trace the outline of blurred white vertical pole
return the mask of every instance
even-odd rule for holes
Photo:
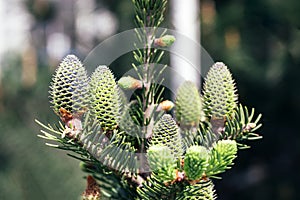
[[[1,112],[3,108],[1,107],[3,107],[2,102],[2,53],[4,45],[3,42],[4,44],[4,36],[3,29],[0,28],[0,112]],[[0,1],[0,24],[4,24],[4,18],[5,20],[4,13],[4,5],[3,1]]]
[[[200,0],[170,0],[171,12],[171,21],[176,31],[186,36],[191,40],[195,41],[196,43],[200,44]],[[200,83],[200,77],[199,77],[201,53],[200,49],[195,46],[191,47],[185,47],[185,43],[177,39],[172,46],[173,50],[180,48],[187,49],[192,56],[189,61],[184,60],[174,54],[171,54],[171,67],[185,79],[190,80],[197,84],[199,87]],[[173,79],[172,82],[173,89],[177,89],[173,87],[179,85],[175,83],[178,81]],[[191,63],[195,63],[196,66],[191,65]]]
[[[4,43],[4,30],[2,26],[0,29],[0,86],[1,88],[2,72],[2,52],[3,54],[5,44]],[[3,1],[0,1],[0,23],[1,25],[5,24],[5,18],[4,13],[5,15],[4,5]],[[1,89],[0,87],[0,91],[1,93]]]

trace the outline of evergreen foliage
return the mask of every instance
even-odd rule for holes
[[[142,29],[137,29],[136,34],[140,42],[144,44],[144,49],[136,49],[133,53],[135,60],[133,66],[139,78],[125,77],[116,82],[113,74],[107,66],[99,66],[88,79],[83,64],[73,55],[67,56],[59,66],[54,75],[50,86],[51,102],[54,112],[60,115],[61,121],[56,126],[46,125],[36,121],[43,128],[41,137],[54,143],[45,143],[49,146],[68,151],[68,155],[81,161],[81,169],[89,174],[87,188],[83,194],[81,199],[172,199],[176,200],[191,199],[211,200],[216,198],[214,187],[212,180],[231,167],[237,155],[238,147],[248,147],[240,142],[261,138],[258,134],[254,133],[261,125],[259,121],[261,116],[254,118],[254,110],[249,114],[248,109],[241,105],[237,107],[237,93],[234,80],[226,65],[220,62],[214,63],[205,79],[202,98],[197,87],[191,82],[185,82],[178,89],[175,105],[176,122],[168,112],[174,107],[174,103],[162,97],[163,89],[156,81],[164,69],[157,70],[154,65],[159,62],[165,52],[155,46],[168,47],[175,41],[175,37],[170,35],[157,35],[157,27],[161,24],[167,1],[163,0],[133,0],[136,12],[136,25]],[[120,88],[128,90],[136,89],[133,100],[129,102]]]
[[[188,180],[197,180],[201,178],[206,170],[208,165],[209,151],[205,147],[201,146],[191,146],[186,152],[184,162],[184,168],[185,174]]]
[[[165,182],[169,182],[175,179],[176,160],[170,149],[166,146],[161,144],[150,146],[147,153],[148,157],[148,161],[150,166],[151,171],[152,171],[157,174],[157,177],[161,180]]]

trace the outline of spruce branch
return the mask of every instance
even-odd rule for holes
[[[87,188],[83,194],[81,199],[145,199],[186,200],[191,199],[212,200],[216,198],[212,178],[219,178],[220,174],[231,168],[237,155],[238,148],[246,148],[245,140],[254,140],[262,138],[255,131],[261,127],[260,119],[261,115],[255,116],[254,109],[249,112],[247,107],[237,104],[237,92],[234,80],[227,66],[221,62],[215,63],[208,72],[204,85],[202,94],[192,82],[184,82],[178,89],[175,103],[163,98],[164,88],[162,75],[167,66],[161,67],[157,66],[164,54],[164,50],[175,42],[175,36],[168,35],[166,31],[159,32],[158,28],[163,21],[167,0],[132,0],[135,8],[136,35],[138,40],[142,45],[134,44],[136,48],[133,52],[135,62],[131,64],[136,73],[136,77],[123,77],[116,82],[112,71],[106,66],[100,65],[89,78],[84,67],[75,55],[67,55],[60,64],[54,74],[50,86],[50,105],[61,120],[57,125],[45,125],[37,120],[36,121],[42,128],[40,137],[46,140],[46,145],[66,151],[69,156],[79,160],[81,169],[88,174],[87,179]],[[129,102],[122,90],[134,90],[134,98]],[[171,114],[165,114],[175,107],[175,121]]]
[[[212,148],[213,144],[220,139],[220,136],[214,133],[211,126],[210,122],[206,121],[202,121],[196,130],[192,128],[193,129],[180,129],[181,131],[182,139],[184,147],[185,150],[194,145],[198,145],[203,146],[209,149]]]
[[[133,66],[137,73],[140,78],[140,80],[143,84],[142,93],[140,97],[137,97],[139,104],[143,113],[142,122],[141,126],[143,127],[142,133],[146,139],[151,137],[153,128],[154,122],[153,116],[156,109],[155,106],[155,95],[157,88],[153,83],[153,79],[155,71],[154,67],[155,67],[154,63],[158,62],[163,55],[163,51],[156,49],[152,48],[155,39],[156,31],[157,27],[160,25],[164,18],[163,14],[166,8],[166,0],[133,0],[136,15],[135,16],[135,20],[137,27],[141,27],[138,29],[136,29],[136,35],[139,41],[144,47],[142,50],[138,49],[133,52],[134,57],[137,62],[137,65],[133,64]],[[143,139],[140,145],[139,152],[142,153],[141,155],[146,152],[146,141],[147,140]],[[144,163],[145,158],[140,156],[140,162]]]
[[[150,167],[151,171],[157,174],[157,176],[161,181],[165,182],[169,182],[173,181],[176,177],[175,178],[176,161],[174,156],[171,152],[171,151],[168,147],[161,144],[156,144],[158,145],[154,145],[149,148],[147,154]]]
[[[209,181],[202,181],[193,185],[187,185],[182,192],[176,199],[177,200],[215,200],[217,196],[216,196],[214,188],[214,183],[213,185],[212,181],[208,180]]]
[[[235,141],[233,140],[221,140],[216,143],[211,151],[211,153],[210,158],[208,162],[209,164],[206,171],[206,176],[215,178],[219,178],[216,175],[221,173],[225,171],[226,169],[230,169],[233,164],[233,160],[237,157],[237,145]]]
[[[114,170],[118,167],[124,171],[133,170],[128,167],[130,162],[137,159],[127,159],[128,157],[124,156],[124,151],[119,151],[119,149],[114,151],[109,144],[106,135],[102,134],[102,130],[96,120],[92,120],[96,123],[91,123],[91,119],[89,113],[82,124],[84,128],[81,134],[76,137],[77,138],[62,137],[64,133],[65,129],[64,125],[59,122],[59,126],[53,126],[49,125],[47,126],[37,120],[35,121],[44,129],[40,131],[44,135],[37,135],[42,138],[51,141],[51,143],[46,143],[48,146],[70,152],[66,154],[81,161],[81,169],[86,172],[93,175],[98,182],[99,185],[104,196],[108,196],[114,199],[133,199],[132,192],[126,183],[123,182],[124,174],[125,173]],[[111,162],[115,160],[105,158],[115,156],[113,152],[118,153],[122,152],[122,156],[118,156],[118,162]],[[136,164],[131,164],[131,166],[136,166]],[[123,160],[119,158],[123,156]],[[109,163],[103,161],[105,160],[109,162]],[[110,188],[116,188],[113,190]]]
[[[238,143],[239,148],[244,149],[249,147],[248,145],[241,143],[247,140],[255,140],[260,139],[263,137],[258,134],[254,132],[259,129],[262,125],[260,122],[262,116],[260,113],[255,119],[255,110],[256,109],[252,108],[250,114],[247,107],[240,104],[235,110],[234,113],[234,117],[231,119],[227,118],[225,126],[224,135],[223,133],[222,138],[236,140]]]
[[[136,199],[137,200],[141,200],[139,199],[146,200],[164,200],[175,199],[174,196],[176,193],[176,191],[174,191],[174,186],[172,185],[167,185],[161,180],[153,173],[151,176],[147,178],[147,181],[143,182],[143,183],[142,187],[137,188],[137,191],[138,195]]]

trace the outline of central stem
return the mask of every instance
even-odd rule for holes
[[[153,30],[150,28],[144,27],[144,30],[146,34],[145,37],[144,61],[143,71],[145,72],[143,74],[144,92],[142,96],[143,100],[143,119],[143,132],[144,138],[141,143],[140,149],[141,155],[140,160],[142,164],[143,167],[145,165],[146,159],[144,155],[145,152],[146,154],[145,143],[147,140],[151,135],[152,131],[153,121],[151,114],[153,112],[154,102],[154,96],[150,94],[150,89],[152,82],[151,65],[150,61],[151,55],[151,48],[153,41]],[[142,172],[146,169],[141,169]]]

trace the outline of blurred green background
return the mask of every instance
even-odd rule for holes
[[[40,128],[34,122],[35,117],[44,122],[55,123],[59,118],[53,114],[48,104],[48,86],[52,74],[60,59],[68,53],[74,53],[82,59],[100,42],[114,34],[134,27],[133,18],[133,8],[130,0],[60,0],[2,0],[0,4],[0,142],[0,199],[77,199],[85,187],[84,175],[78,167],[79,162],[67,156],[62,152],[46,147],[43,140],[36,138]],[[264,136],[263,140],[251,143],[252,149],[240,152],[234,168],[223,175],[223,180],[215,180],[218,195],[223,200],[270,200],[293,200],[300,199],[299,171],[300,143],[299,119],[300,106],[300,1],[296,0],[214,0],[201,0],[200,4],[201,16],[201,39],[202,45],[216,61],[223,61],[229,66],[237,83],[240,101],[245,105],[252,107],[263,114],[263,127],[259,132]],[[128,58],[121,58],[112,64],[111,68],[118,73],[117,66],[129,66]],[[163,26],[172,28],[168,16]]]

